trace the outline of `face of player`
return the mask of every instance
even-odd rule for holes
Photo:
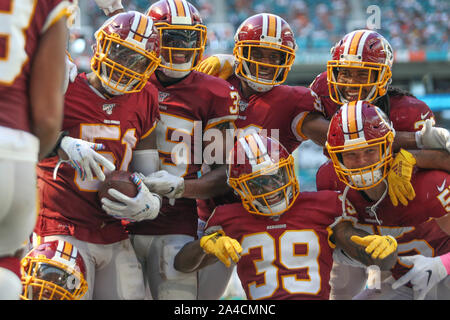
[[[148,58],[137,52],[131,49],[121,45],[113,43],[111,49],[110,49],[107,57],[116,63],[121,66],[129,69],[137,73],[141,74],[145,72],[151,62]],[[125,85],[130,81],[129,77],[123,75],[123,73],[118,71],[114,71],[111,77],[112,81],[119,82]],[[107,65],[107,73],[109,76],[110,69]],[[122,69],[119,67],[120,71]]]
[[[354,169],[363,168],[374,164],[380,160],[380,154],[379,147],[375,146],[374,147],[370,147],[343,152],[342,154],[342,158],[344,166],[349,169]]]
[[[185,49],[194,49],[198,47],[198,39],[200,38],[199,31],[191,30],[175,30],[169,29],[162,31],[162,35],[161,56],[168,62],[172,61],[173,64],[182,64],[190,62],[194,54],[195,50],[182,50]]]
[[[337,78],[337,82],[341,83],[350,84],[365,84],[376,81],[376,72],[372,71],[369,79],[369,70],[357,68],[340,68],[338,72]],[[373,86],[338,86],[338,89],[346,100],[350,101],[361,100],[365,100]]]
[[[270,67],[262,64],[280,65],[283,60],[283,54],[277,50],[265,48],[256,47],[252,47],[250,54],[250,59],[264,64],[250,63],[249,68],[252,75],[256,76],[260,79],[271,80],[273,79],[277,70],[276,68]]]
[[[284,167],[282,169],[273,174],[262,175],[247,181],[247,184],[253,196],[257,196],[269,193],[284,186],[288,183],[287,175]],[[284,194],[283,190],[280,190],[264,197],[270,206],[284,200]],[[265,205],[262,200],[260,203]]]

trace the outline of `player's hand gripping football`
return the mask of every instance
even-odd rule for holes
[[[211,75],[227,80],[234,72],[233,65],[234,67],[234,56],[232,55],[221,54],[217,54],[209,57],[201,61],[197,67],[197,71],[207,74]]]
[[[450,152],[450,134],[448,130],[444,128],[438,127],[433,127],[434,121],[431,119],[427,119],[422,129],[416,132],[416,143],[419,148],[440,149],[444,149]]]
[[[112,201],[104,197],[101,200],[103,210],[108,214],[118,219],[134,222],[145,220],[151,220],[157,218],[161,205],[161,199],[158,195],[151,193],[142,181],[138,174],[135,173],[130,176],[130,180],[137,186],[138,194],[133,199],[114,189],[109,189],[108,194],[113,197],[119,202]]]
[[[95,174],[102,182],[106,178],[100,165],[111,171],[115,170],[114,164],[95,151],[103,150],[104,148],[103,144],[93,143],[80,139],[73,138],[66,135],[61,141],[60,147],[66,154],[69,160],[63,159],[62,162],[68,162],[78,173],[82,180],[94,180],[92,172],[93,170]]]
[[[365,237],[353,236],[351,238],[352,241],[364,247],[367,254],[371,254],[372,259],[383,259],[396,251],[397,247],[397,241],[391,236],[370,235]]]
[[[406,150],[401,149],[399,153],[395,157],[393,161],[389,172],[387,176],[388,186],[388,190],[391,201],[394,206],[397,206],[399,200],[404,206],[408,206],[408,200],[413,200],[416,195],[413,187],[410,181],[412,176],[413,168],[416,163],[414,156]]]
[[[219,231],[212,234],[204,236],[200,239],[200,245],[203,249],[205,253],[214,255],[223,263],[228,267],[230,267],[231,263],[230,259],[236,263],[239,261],[242,248],[238,241],[225,235],[223,231]]]
[[[160,170],[149,175],[143,178],[143,181],[150,191],[157,193],[170,199],[174,199],[182,197],[184,190],[184,179],[181,177],[173,175],[164,170]]]
[[[407,265],[413,264],[415,266],[391,285],[394,290],[403,285],[410,282],[413,288],[415,300],[423,300],[431,288],[446,277],[448,276],[447,270],[444,265],[440,257],[427,257],[420,255],[416,255],[412,256],[399,257],[401,262]]]

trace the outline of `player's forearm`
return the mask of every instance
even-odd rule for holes
[[[445,171],[450,173],[450,154],[445,150],[440,150],[422,149],[420,150],[407,150],[416,158],[416,166],[423,169],[436,169]]]
[[[188,273],[189,272],[193,272],[201,268],[204,263],[201,263],[209,256],[203,250],[200,245],[200,240],[196,240],[186,244],[177,254],[174,260],[174,268],[179,271]]]
[[[363,237],[371,235],[365,231],[360,229],[354,228],[351,222],[344,221],[336,225],[333,229],[333,236],[332,238],[335,244],[343,249],[347,255],[360,262],[367,266],[372,265],[376,265],[382,270],[389,270],[395,265],[397,258],[397,251],[396,251],[383,259],[373,259],[370,254],[366,253],[365,248],[357,244],[351,240],[351,236],[356,236]]]
[[[227,184],[226,167],[224,165],[213,170],[202,176],[198,179],[187,179],[184,181],[185,185],[185,190],[182,197],[184,198],[201,199],[207,199],[211,198],[225,194],[230,190]]]
[[[329,125],[329,121],[325,119],[322,115],[316,112],[313,112],[308,114],[303,122],[301,130],[303,134],[317,144],[321,146],[325,146],[325,143],[327,139],[327,134]]]
[[[65,23],[66,19],[62,18],[47,30],[41,38],[37,52],[31,66],[30,87],[29,93],[32,109],[31,131],[40,139],[40,144],[39,159],[43,159],[47,154],[51,152],[57,140],[62,125],[64,97],[62,92],[64,80],[65,66],[65,52],[64,50],[67,33]]]
[[[417,146],[415,136],[415,132],[397,131],[399,132],[396,132],[393,144],[393,151],[396,152],[400,150],[400,148],[407,149],[417,149]]]

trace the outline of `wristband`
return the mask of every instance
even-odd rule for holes
[[[61,143],[61,142],[64,137],[69,135],[69,133],[68,131],[64,131],[60,133],[58,138],[53,149],[45,158],[49,158],[52,157],[57,156],[57,152],[60,147]]]
[[[446,270],[448,275],[450,275],[450,252],[444,255],[441,255],[440,258]]]

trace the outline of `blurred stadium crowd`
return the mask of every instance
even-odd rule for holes
[[[324,0],[213,0],[192,0],[191,2],[198,8],[208,28],[208,41],[206,55],[217,53],[231,52],[234,44],[233,39],[234,32],[244,19],[256,13],[267,12],[279,15],[289,22],[294,31],[298,45],[303,50],[315,52],[328,52],[331,46],[344,34],[354,29],[365,27],[366,21],[370,14],[366,9],[375,4],[380,8],[381,33],[388,39],[395,50],[407,50],[411,51],[426,50],[445,52],[449,51],[450,17],[450,0],[429,0],[425,1],[413,0],[394,1],[388,0]],[[73,41],[78,40],[72,48],[71,52],[79,61],[81,68],[88,67],[91,46],[93,39],[93,33],[106,19],[93,0],[87,0],[82,7],[82,28],[77,32],[73,32]],[[144,12],[153,1],[143,0],[123,0],[124,6],[129,9]],[[219,13],[216,9],[218,3],[226,10]]]

